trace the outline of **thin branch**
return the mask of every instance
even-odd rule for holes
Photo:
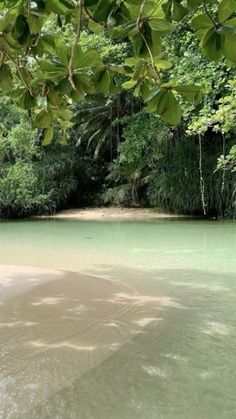
[[[31,86],[28,86],[23,77],[18,63],[5,49],[4,51],[6,55],[13,63],[16,67],[18,71],[18,73],[22,82],[25,87],[29,92],[32,97],[33,95],[32,91],[30,87]]]
[[[159,1],[158,3],[154,8],[151,13],[148,17],[151,18],[155,13],[157,9],[161,6],[162,2],[163,1]]]
[[[150,55],[151,65],[152,66],[155,76],[157,82],[161,83],[161,77],[159,72],[155,65],[152,53],[147,41],[143,33],[142,32],[142,19],[146,0],[143,0],[143,1],[140,8],[139,15],[137,19],[137,22],[136,27],[138,32],[141,36],[145,44],[148,51],[149,57]]]
[[[33,44],[32,43],[32,47],[36,47],[37,46],[41,36],[41,35],[40,31],[37,35],[37,37]]]
[[[74,90],[76,90],[76,87],[73,80],[73,63],[75,55],[77,45],[80,38],[80,36],[82,25],[82,14],[84,2],[84,0],[78,0],[76,5],[77,11],[77,18],[78,20],[76,33],[74,41],[71,52],[71,54],[68,67],[68,78],[71,85]]]
[[[90,19],[96,23],[98,24],[102,24],[94,18],[85,6],[83,6],[83,8],[85,12],[85,13],[88,17]]]
[[[142,16],[143,14],[146,1],[147,0],[143,0],[143,1],[140,8],[139,14],[138,16],[136,25],[137,29],[137,30],[140,34],[141,32]]]
[[[203,0],[203,8],[205,12],[205,13],[211,21],[216,29],[217,29],[218,26],[217,23],[213,17],[209,12],[206,5],[205,0]]]
[[[4,55],[2,50],[0,50],[0,67],[1,67],[4,61]]]
[[[143,40],[145,44],[149,54],[151,62],[152,67],[156,76],[156,80],[161,83],[162,82],[160,74],[156,66],[155,65],[152,53],[147,41],[144,35],[142,33],[141,35]]]

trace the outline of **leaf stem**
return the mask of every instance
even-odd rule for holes
[[[217,23],[213,17],[209,12],[206,5],[205,0],[203,0],[203,8],[205,12],[205,13],[211,21],[216,29],[217,29]]]
[[[141,35],[143,40],[145,44],[149,54],[151,62],[151,65],[153,69],[156,76],[156,81],[157,79],[160,84],[162,82],[160,74],[156,66],[155,65],[152,53],[147,41],[144,35],[142,33]]]
[[[146,1],[147,0],[143,0],[143,1],[140,8],[139,13],[137,20],[137,25],[136,23],[137,30],[140,34],[141,33],[141,29],[142,17],[143,14]]]
[[[76,5],[77,13],[77,17],[78,21],[77,26],[75,37],[73,45],[72,44],[71,54],[68,66],[68,79],[73,89],[76,90],[76,87],[74,83],[73,76],[73,63],[75,55],[77,45],[80,38],[80,35],[82,27],[82,16],[83,12],[84,0],[78,0]]]
[[[147,41],[143,33],[142,32],[141,23],[142,25],[142,16],[143,14],[146,1],[147,0],[143,0],[143,1],[140,8],[139,15],[137,19],[137,25],[136,25],[138,33],[140,34],[146,46],[149,56],[150,56],[151,64],[152,67],[155,75],[156,81],[158,81],[160,83],[162,82],[160,74],[158,70],[155,65],[152,53]]]
[[[21,80],[26,89],[27,89],[32,97],[33,97],[33,94],[31,89],[30,86],[28,86],[23,77],[21,72],[20,67],[17,61],[5,50],[4,51],[6,55],[12,62],[16,67],[18,71],[19,75],[19,77]]]
[[[100,22],[93,17],[89,11],[84,5],[83,8],[85,12],[85,13],[88,17],[90,19],[96,23],[100,24]]]

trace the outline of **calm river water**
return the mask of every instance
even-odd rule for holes
[[[0,419],[211,419],[236,419],[236,223],[195,220],[160,220],[140,222],[106,222],[64,220],[0,221]]]

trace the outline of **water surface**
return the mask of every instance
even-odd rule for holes
[[[0,415],[4,418],[159,419],[220,418],[236,418],[236,351],[236,224],[232,222],[219,222],[195,220],[160,220],[140,222],[112,222],[44,220],[40,221],[9,221],[0,223]]]

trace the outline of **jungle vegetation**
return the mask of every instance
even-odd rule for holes
[[[236,0],[209,1],[199,0],[126,0],[80,0],[75,2],[68,0],[30,1],[0,0],[0,217],[14,217],[53,213],[61,208],[85,205],[102,205],[149,206],[176,213],[232,218],[236,217],[236,156],[235,133],[236,97]]]

